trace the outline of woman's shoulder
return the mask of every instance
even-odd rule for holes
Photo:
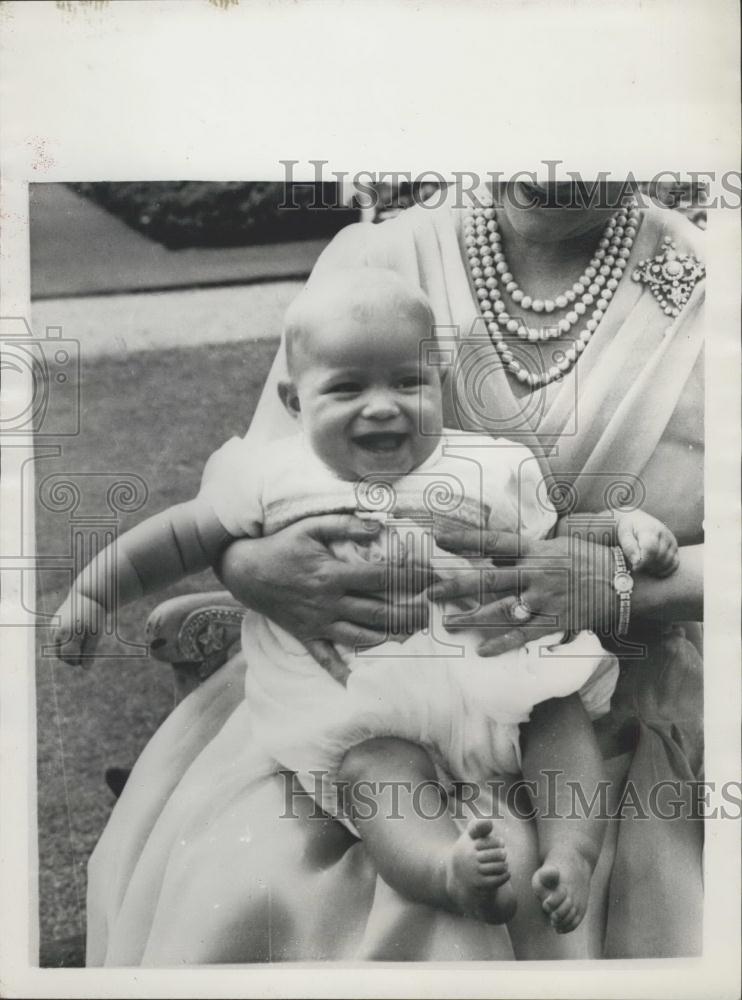
[[[678,252],[692,255],[702,262],[705,258],[705,233],[681,212],[677,210],[658,206],[654,204],[648,204],[644,210],[644,225],[648,227],[651,235],[655,237],[658,253],[664,240],[668,238],[673,242]]]

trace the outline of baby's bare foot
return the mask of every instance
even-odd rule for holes
[[[509,882],[510,878],[504,841],[492,834],[493,824],[490,819],[472,820],[466,830],[454,844],[446,861],[446,891],[455,908],[464,914],[489,923],[498,924],[506,922],[514,915],[516,907],[515,894]]]
[[[552,925],[557,933],[568,933],[576,929],[584,917],[588,899],[592,871],[592,867],[584,855],[577,850],[565,850],[558,852],[551,852],[546,858],[543,865],[533,874],[532,887]]]

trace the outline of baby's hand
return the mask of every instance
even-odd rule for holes
[[[73,665],[82,665],[84,657],[91,656],[96,648],[99,636],[103,629],[106,611],[101,604],[77,593],[70,593],[57,612],[61,622],[53,628],[52,639],[55,655],[67,663]]]
[[[642,511],[638,510],[629,513],[617,514],[617,536],[618,542],[632,570],[641,570],[657,577],[666,577],[678,568],[679,562],[677,541],[673,533],[657,519]]]

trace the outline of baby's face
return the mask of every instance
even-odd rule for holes
[[[400,317],[396,310],[379,308],[361,318],[349,310],[327,318],[321,329],[309,332],[301,346],[300,369],[295,385],[303,426],[315,453],[343,479],[353,480],[374,474],[401,476],[419,465],[434,451],[443,424],[439,370],[421,365],[420,341],[432,335],[427,323],[409,316]]]

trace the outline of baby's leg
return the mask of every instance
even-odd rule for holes
[[[430,756],[420,746],[401,739],[380,738],[367,741],[351,749],[344,758],[339,777],[346,787],[354,821],[381,875],[387,883],[408,899],[473,917],[489,923],[503,923],[510,919],[515,910],[515,897],[511,886],[504,842],[494,834],[492,819],[474,819],[462,834],[445,806]],[[396,803],[389,795],[393,789],[396,794]]]
[[[550,700],[535,707],[529,724],[524,729],[523,773],[526,780],[533,783],[541,865],[533,875],[532,889],[555,930],[563,934],[574,930],[582,920],[587,906],[591,879],[603,841],[605,821],[600,809],[599,786],[603,776],[602,760],[589,718],[578,696],[574,695],[568,698]],[[594,804],[583,817],[577,792],[579,787],[584,802]]]
[[[515,778],[509,786],[501,783],[507,780],[503,775],[496,779],[501,788],[499,799],[499,812],[502,818],[498,830],[507,845],[509,867],[517,904],[515,916],[508,922],[507,927],[515,957],[519,960],[557,960],[599,957],[599,953],[586,938],[587,921],[575,932],[567,935],[555,934],[551,923],[531,885],[532,876],[541,863],[536,822],[528,817],[534,807],[521,777]]]

